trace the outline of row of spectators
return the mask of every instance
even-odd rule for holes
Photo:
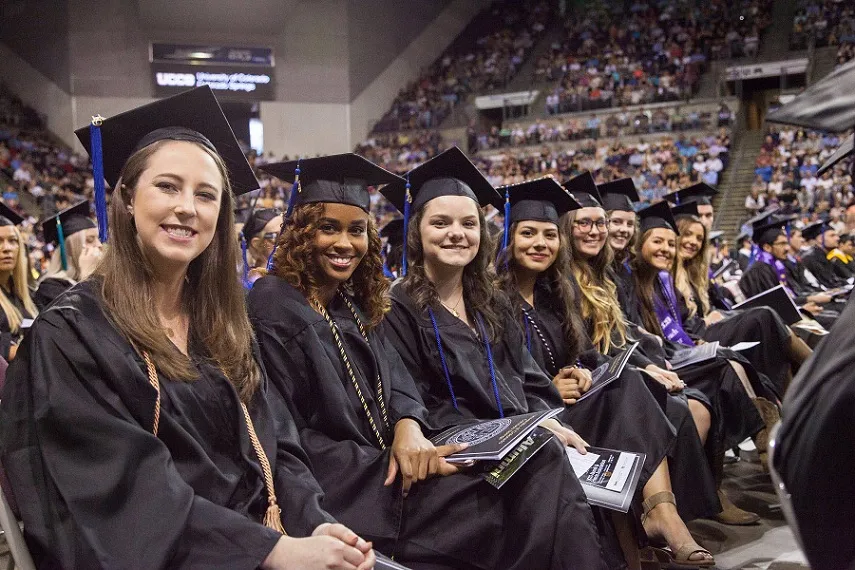
[[[585,118],[576,116],[549,120],[539,119],[527,125],[521,124],[500,127],[494,126],[487,132],[474,136],[470,135],[469,148],[481,150],[534,145],[549,142],[560,142],[611,137],[704,129],[711,131],[718,127],[731,126],[734,115],[727,104],[722,101],[717,112],[702,112],[695,108],[691,108],[685,111],[678,106],[653,109],[642,109],[632,112],[623,109],[607,116],[595,115]]]
[[[756,160],[755,181],[745,203],[746,215],[752,215],[770,208],[781,206],[784,201],[792,202],[806,212],[821,214],[835,211],[855,201],[855,192],[848,159],[818,177],[817,172],[822,163],[839,147],[846,135],[837,135],[808,130],[787,127],[783,128],[771,128],[766,136]]]
[[[471,93],[484,92],[503,87],[516,74],[554,15],[551,1],[545,0],[531,3],[512,0],[499,0],[476,18],[450,47],[414,81],[401,90],[387,113],[374,127],[374,132],[381,132],[438,126],[457,104]]]
[[[812,37],[817,47],[837,45],[855,39],[855,5],[846,0],[804,0],[801,4],[794,19],[790,40],[790,49],[804,49],[808,47]]]

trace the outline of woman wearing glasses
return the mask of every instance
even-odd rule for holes
[[[252,211],[242,230],[242,247],[246,247],[246,271],[250,273],[253,269],[266,268],[268,259],[272,252],[284,218],[277,208],[262,208]]]

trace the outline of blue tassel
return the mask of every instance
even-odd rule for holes
[[[752,244],[750,249],[750,253],[748,267],[751,267],[756,260],[756,259],[758,252],[759,247],[755,244]]]
[[[242,230],[239,234],[239,238],[242,254],[243,268],[242,277],[242,281],[243,285],[246,289],[250,289],[251,287],[248,274],[249,272],[248,264],[247,247],[247,242],[244,234]]]
[[[92,119],[90,127],[91,154],[94,183],[95,207],[99,233],[99,239],[101,243],[106,243],[108,238],[108,222],[103,160],[102,140],[100,128],[104,118],[95,115]]]
[[[64,232],[62,226],[61,219],[58,215],[57,219],[56,226],[58,241],[59,250],[61,262],[61,267],[64,272],[68,269],[66,248],[65,245],[65,239]]]
[[[402,257],[400,273],[401,277],[406,277],[408,269],[407,250],[408,250],[407,243],[408,229],[410,217],[410,210],[412,199],[410,189],[411,187],[408,173],[405,188],[405,198],[403,216],[403,233],[404,245],[402,253]]]
[[[295,176],[290,195],[286,212],[283,219],[276,241],[266,263],[266,269],[268,272],[272,271],[273,266],[274,256],[278,248],[278,245],[286,223],[290,217],[296,204],[297,195],[301,192],[300,175],[301,171],[300,166],[300,159],[298,158],[297,164],[295,170]]]
[[[510,213],[511,209],[509,197],[509,190],[505,189],[504,216],[504,221],[503,228],[504,228],[501,248],[497,256],[496,263],[503,252],[507,249],[509,237],[510,221]]]

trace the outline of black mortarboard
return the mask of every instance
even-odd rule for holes
[[[754,226],[752,233],[752,241],[760,246],[773,243],[778,236],[785,233],[784,227],[791,221],[786,218],[780,219],[773,217],[765,222]]]
[[[603,201],[592,175],[587,171],[563,183],[563,187],[571,193],[581,207],[603,207]]]
[[[246,221],[242,231],[248,243],[260,232],[261,232],[268,223],[282,212],[275,208],[260,208],[262,209],[253,210]]]
[[[98,227],[91,218],[91,206],[89,200],[83,200],[77,204],[41,221],[44,239],[46,243],[59,243],[59,230],[63,235],[63,240],[80,231]],[[61,230],[57,227],[61,224]]]
[[[409,189],[411,208],[416,211],[429,201],[440,196],[466,196],[474,200],[482,207],[495,203],[496,191],[480,171],[458,147],[452,147],[410,171],[406,175],[406,180],[402,179],[385,187],[381,192],[398,210],[404,213],[405,204],[408,200],[406,196]]]
[[[416,211],[432,199],[444,196],[467,196],[483,207],[497,202],[498,194],[481,172],[466,156],[460,149],[454,146],[408,172],[405,179],[388,185],[380,191],[404,216],[403,229],[404,236],[408,232],[409,220],[411,209]],[[405,276],[407,272],[407,251],[404,247],[401,265],[401,275]]]
[[[837,68],[824,78],[809,87],[790,102],[769,113],[766,118],[771,122],[789,124],[818,130],[834,132],[843,132],[855,126],[855,60]]]
[[[815,222],[805,227],[802,231],[802,235],[805,240],[812,240],[817,238],[821,234],[825,232],[830,227],[823,221],[818,221],[820,222]]]
[[[677,232],[677,227],[676,222],[671,212],[668,202],[662,201],[638,211],[638,215],[640,219],[640,233],[642,234],[649,230],[657,228],[665,228]]]
[[[634,183],[630,177],[617,180],[599,185],[597,187],[602,199],[603,208],[607,211],[612,211],[616,210],[621,211],[634,212],[633,202],[637,202],[640,198]]]
[[[699,215],[698,210],[698,203],[694,201],[687,201],[689,202],[684,202],[678,205],[671,206],[671,210],[672,214],[675,218],[682,216],[692,216],[696,217]]]
[[[403,219],[397,218],[388,222],[380,231],[380,237],[387,239],[387,243],[392,244],[403,244]]]
[[[710,198],[718,193],[717,190],[704,183],[698,183],[683,189],[678,190],[664,196],[666,200],[678,205],[688,202],[695,202],[699,205],[711,205]]]
[[[498,193],[503,194],[507,191],[510,202],[510,215],[505,223],[507,229],[511,223],[527,220],[558,223],[559,216],[567,212],[581,207],[571,194],[564,189],[552,176],[540,178],[498,188]],[[498,196],[494,205],[498,210],[504,206],[504,200]]]
[[[739,244],[745,240],[751,240],[751,236],[748,232],[742,231],[737,235],[736,239],[736,243]]]
[[[294,183],[286,216],[290,216],[292,205],[323,202],[345,204],[358,207],[368,212],[370,208],[369,186],[378,186],[404,181],[400,177],[378,166],[367,159],[353,153],[345,153],[314,158],[301,159],[263,165],[259,169],[286,182]]]
[[[244,224],[246,223],[253,208],[252,206],[247,206],[234,209],[235,223],[240,223]]]
[[[198,143],[218,153],[226,167],[233,194],[238,195],[258,189],[259,184],[213,92],[209,86],[203,86],[119,114],[109,118],[94,117],[90,126],[79,129],[74,132],[92,158],[95,187],[95,204],[101,242],[106,241],[107,235],[106,195],[103,180],[114,188],[126,162],[135,152],[160,140],[178,140]]]
[[[780,194],[779,197],[780,202],[786,204],[790,203],[794,203],[798,201],[798,193],[791,191],[785,191]]]
[[[855,152],[855,134],[849,136],[833,154],[822,165],[818,170],[818,174],[821,175],[842,160],[854,154]],[[855,169],[855,162],[853,166]]]
[[[12,225],[16,226],[20,224],[24,221],[23,217],[9,207],[4,203],[0,201],[0,226],[8,225]]]

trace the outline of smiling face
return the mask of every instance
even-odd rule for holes
[[[704,226],[699,222],[696,222],[684,225],[679,237],[678,255],[682,261],[690,261],[696,257],[703,247],[705,236]]]
[[[635,233],[636,225],[636,216],[634,212],[630,212],[619,210],[614,210],[609,213],[610,224],[609,225],[609,243],[615,251],[622,251],[628,247]]]
[[[572,224],[572,237],[574,241],[576,251],[586,258],[596,257],[604,246],[609,234],[608,222],[604,209],[597,207],[586,207],[575,211],[575,217]]]
[[[537,274],[544,272],[555,262],[560,246],[560,234],[556,223],[536,221],[528,221],[524,220],[515,224],[515,229],[513,235],[513,255],[516,265],[522,269]]]
[[[356,206],[334,203],[325,203],[323,215],[318,223],[318,229],[314,235],[313,261],[316,268],[316,277],[321,286],[336,286],[347,281],[351,277],[368,250],[368,213]]]
[[[15,227],[11,225],[0,226],[0,272],[11,272],[15,269],[19,255],[20,243]]]
[[[209,246],[214,236],[221,204],[224,180],[215,160],[206,150],[193,143],[181,141],[169,141],[164,143],[149,157],[147,166],[140,176],[131,199],[132,215],[141,249],[154,267],[172,271],[182,271]]]
[[[477,203],[470,198],[463,196],[441,196],[431,200],[425,204],[419,227],[424,255],[425,267],[443,270],[453,267],[462,269],[476,257],[480,246],[480,232],[479,211]]]
[[[654,228],[647,233],[641,247],[641,255],[643,260],[658,270],[671,270],[673,261],[676,254],[676,243],[677,239],[675,231],[665,228]]]

